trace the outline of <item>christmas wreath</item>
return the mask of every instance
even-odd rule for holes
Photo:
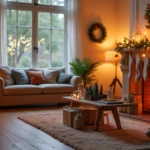
[[[147,21],[148,25],[146,25],[146,28],[150,29],[150,3],[149,5],[148,3],[146,8],[144,17]]]
[[[98,43],[102,43],[105,39],[107,36],[106,28],[101,24],[99,23],[94,23],[94,25],[93,23],[89,29],[89,36],[91,40]],[[94,33],[94,31],[95,31],[98,30],[101,32],[101,36],[100,36],[97,38]]]

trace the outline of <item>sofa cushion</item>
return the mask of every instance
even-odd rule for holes
[[[65,68],[56,67],[54,68],[46,68],[49,70],[57,70],[59,72],[65,72]]]
[[[4,79],[5,83],[6,86],[11,85],[15,84],[14,83],[14,81],[11,75],[11,69],[7,66],[5,67],[0,67],[0,77],[2,77]]]
[[[41,94],[41,87],[40,86],[32,85],[12,85],[10,86],[6,86],[4,89],[4,95],[8,95],[6,96],[11,95],[30,95],[37,94]]]
[[[62,72],[61,72],[58,74],[57,83],[68,83],[72,76],[72,75],[67,74]]]
[[[42,91],[42,93],[46,94],[55,93],[72,93],[74,90],[74,86],[69,84],[40,84]]]
[[[45,69],[44,72],[44,76],[47,82],[50,83],[56,83],[57,75],[58,77],[58,70],[51,70]]]
[[[12,69],[12,72],[11,73],[13,78],[15,82],[15,84],[29,84],[29,79],[25,71],[20,69]]]
[[[36,85],[44,83],[46,83],[46,81],[43,75],[42,71],[27,71],[27,74],[30,80],[30,83]]]

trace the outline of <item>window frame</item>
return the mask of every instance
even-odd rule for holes
[[[38,0],[32,0],[32,3],[28,3],[16,2],[7,1],[7,4],[6,9],[9,10],[9,9],[27,11],[31,11],[32,13],[32,39],[33,37],[32,44],[32,49],[31,47],[32,55],[32,60],[31,67],[36,67],[37,63],[37,55],[38,55],[33,49],[33,47],[38,46],[38,32],[35,31],[38,31],[38,12],[58,13],[64,14],[64,55],[64,66],[61,66],[67,68],[67,61],[65,60],[68,60],[67,40],[67,16],[68,0],[65,0],[65,5],[63,6],[48,5],[38,4],[34,4],[33,2]]]

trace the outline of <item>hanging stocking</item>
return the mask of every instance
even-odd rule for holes
[[[137,52],[136,59],[136,68],[135,81],[138,82],[140,75],[140,70],[139,69],[141,60],[138,53]]]
[[[129,53],[129,66],[128,79],[130,79],[132,71],[132,67],[133,61],[132,55],[133,54]]]
[[[148,69],[150,65],[150,59],[146,56],[145,55],[144,61],[143,74],[143,79],[146,80],[148,75]]]

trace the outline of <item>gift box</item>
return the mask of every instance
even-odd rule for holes
[[[69,126],[72,127],[73,127],[74,122],[74,118],[76,115],[76,114],[80,112],[78,108],[74,108],[67,107],[63,108],[63,122],[64,124]]]
[[[79,109],[83,116],[84,124],[85,125],[94,125],[95,123],[97,111],[98,110],[93,107],[88,107],[80,106]]]

